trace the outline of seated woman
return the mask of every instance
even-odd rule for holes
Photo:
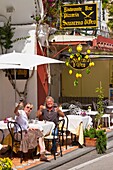
[[[45,145],[43,136],[42,132],[38,129],[29,129],[28,124],[28,119],[31,112],[33,108],[33,105],[31,103],[27,103],[24,107],[24,103],[22,102],[20,102],[15,109],[14,112],[16,114],[16,118],[15,121],[22,127],[23,133],[23,137],[20,147],[20,151],[24,151],[22,152],[27,153],[29,149],[33,149],[37,147],[38,143],[39,140],[40,154],[40,161],[47,161],[47,157],[45,157]],[[21,107],[23,107],[23,109],[21,110],[18,109]]]

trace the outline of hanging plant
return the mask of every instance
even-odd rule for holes
[[[78,44],[76,48],[76,52],[74,55],[72,48],[73,47],[69,47],[68,52],[70,53],[70,57],[69,58],[65,63],[68,68],[69,66],[69,74],[72,75],[73,73],[73,69],[75,72],[75,77],[76,79],[74,81],[74,86],[77,86],[78,84],[78,79],[81,78],[82,78],[82,73],[80,73],[84,70],[86,70],[86,73],[89,74],[90,72],[91,67],[94,66],[94,61],[93,63],[89,57],[90,52],[91,52],[89,48],[84,55],[82,52],[82,48],[83,48],[81,44],[79,44],[79,46]]]

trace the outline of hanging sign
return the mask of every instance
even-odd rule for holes
[[[91,62],[90,58],[86,58],[86,55],[82,54],[80,54],[81,58],[79,61],[78,58],[76,55],[71,59],[70,57],[69,62],[70,67],[71,67],[76,70],[77,69],[84,69],[88,67],[89,67],[89,63]]]
[[[97,3],[93,3],[91,4],[69,4],[63,5],[61,6],[60,15],[60,27],[61,29],[72,28],[92,28],[97,27]]]

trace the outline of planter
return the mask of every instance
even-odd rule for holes
[[[93,138],[85,137],[85,146],[88,147],[96,147],[96,142],[97,138]]]

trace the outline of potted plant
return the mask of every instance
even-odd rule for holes
[[[96,116],[95,120],[97,123],[97,128],[100,127],[101,119],[101,118],[104,114],[104,105],[103,101],[104,97],[103,87],[101,85],[101,81],[100,83],[100,87],[97,87],[96,89],[96,93],[98,93],[97,105],[97,109],[98,113]]]
[[[97,153],[101,154],[105,152],[106,151],[107,139],[105,130],[101,129],[92,128],[88,129],[85,129],[84,131],[85,145],[86,146],[90,147],[88,146],[94,146],[96,147]]]
[[[96,129],[95,128],[91,128],[89,129],[85,129],[84,132],[85,142],[85,146],[96,146],[96,142],[97,138],[96,133]]]
[[[96,143],[96,149],[98,154],[100,154],[105,153],[107,144],[107,139],[105,130],[100,129],[96,131],[97,140]]]

